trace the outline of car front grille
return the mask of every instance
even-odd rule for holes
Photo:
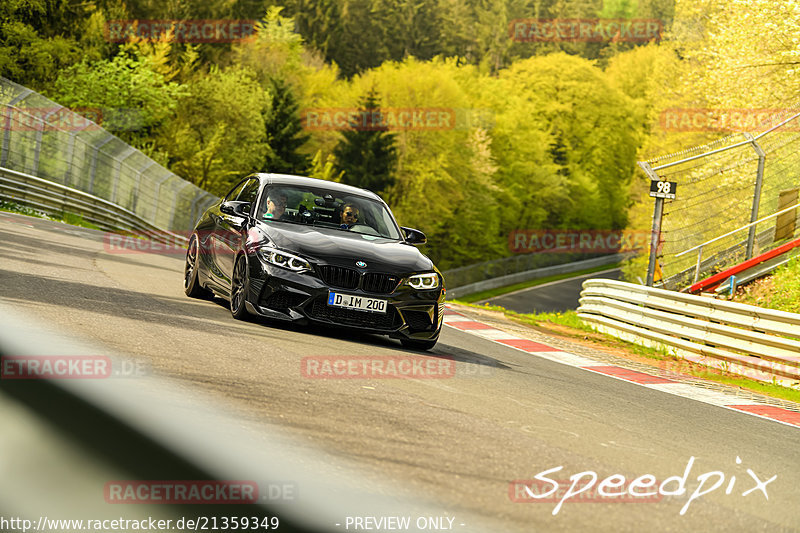
[[[350,289],[355,289],[360,288],[367,292],[378,294],[391,294],[396,288],[401,278],[395,275],[383,273],[363,273],[358,270],[330,265],[323,265],[318,267],[321,279],[328,285],[335,288]]]
[[[374,273],[367,273],[363,275],[362,284],[362,290],[369,292],[383,294],[388,294],[393,292],[401,279],[397,276],[388,274]]]
[[[308,313],[310,318],[341,325],[374,329],[379,330],[390,330],[394,329],[399,325],[397,322],[397,310],[390,305],[386,313],[377,313],[340,308],[327,305],[326,299],[322,298],[318,298],[313,302]]]
[[[357,270],[330,265],[324,265],[319,267],[320,276],[325,283],[332,287],[347,289],[355,289],[359,286],[360,274]]]

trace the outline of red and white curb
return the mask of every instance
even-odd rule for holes
[[[600,374],[652,389],[768,419],[794,427],[800,427],[800,413],[752,400],[735,397],[722,392],[702,388],[661,377],[602,363],[537,342],[519,337],[462,315],[448,308],[443,319],[446,325],[541,358]]]

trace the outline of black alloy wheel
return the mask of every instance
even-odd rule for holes
[[[245,298],[248,282],[247,264],[244,256],[239,256],[235,265],[231,283],[230,308],[232,315],[235,319],[243,320],[249,317],[249,313],[246,308]]]
[[[184,280],[184,289],[186,295],[193,298],[207,299],[211,298],[211,294],[208,290],[201,286],[198,280],[197,268],[199,257],[199,247],[197,237],[193,235],[188,246],[186,258]]]

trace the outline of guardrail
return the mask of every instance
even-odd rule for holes
[[[184,236],[157,228],[134,213],[111,202],[84,192],[48,180],[0,167],[0,199],[6,199],[15,203],[48,213],[62,213],[67,212],[80,215],[86,220],[107,231],[124,231],[143,236],[162,243],[188,245],[188,239]]]
[[[666,347],[673,355],[698,363],[755,379],[795,387],[800,386],[800,315],[748,305],[642,286],[613,280],[590,279],[584,283],[577,315],[604,333],[639,344],[654,347]]]

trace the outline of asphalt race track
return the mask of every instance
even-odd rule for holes
[[[464,532],[481,531],[800,531],[800,429],[660,392],[542,359],[447,326],[438,345],[426,358],[456,361],[456,373],[447,379],[322,379],[303,375],[302,358],[321,356],[406,356],[418,354],[401,348],[399,342],[380,337],[234,321],[223,303],[196,301],[183,296],[183,257],[177,254],[111,253],[104,247],[103,233],[0,212],[0,301],[58,329],[146,361],[156,374],[174,379],[176,386],[202,390],[209,401],[230,407],[242,421],[285,428],[311,454],[317,448],[389,484],[399,497],[423,496],[455,520],[451,529]],[[681,516],[689,495],[661,498],[656,501],[569,500],[554,516],[557,500],[513,502],[510,481],[531,479],[539,472],[564,467],[548,476],[567,488],[570,475],[592,470],[601,479],[620,473],[629,480],[650,473],[659,481],[684,474],[691,457],[695,458],[687,483],[688,493],[710,492],[694,499]],[[753,475],[763,481],[778,476],[766,486],[768,500],[755,486]],[[722,474],[717,490],[709,491]]]
[[[598,278],[619,280],[622,271],[618,268],[551,282],[506,294],[480,302],[486,302],[492,305],[497,305],[519,313],[535,313],[558,312],[577,309],[583,282],[588,279],[594,279]]]

